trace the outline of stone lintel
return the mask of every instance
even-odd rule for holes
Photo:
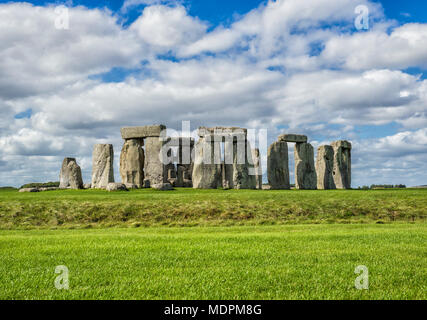
[[[306,135],[292,134],[283,134],[278,137],[278,141],[290,142],[297,143],[305,143],[309,140],[308,139]]]
[[[234,127],[224,127],[218,126],[216,127],[210,127],[212,128],[204,127],[199,127],[197,132],[199,137],[204,137],[208,135],[220,136],[223,137],[232,136],[236,136],[240,134],[247,136],[247,130],[246,128]]]
[[[149,137],[160,137],[165,130],[166,130],[166,126],[164,125],[148,125],[150,126],[130,127],[121,128],[121,132],[122,138],[126,140],[131,139],[143,139]]]

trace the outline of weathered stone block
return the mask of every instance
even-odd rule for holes
[[[269,146],[267,157],[267,169],[268,181],[271,189],[290,189],[289,176],[289,170],[288,147],[287,142],[282,141],[278,141]]]
[[[144,179],[144,150],[142,149],[141,140],[139,139],[130,139],[124,142],[122,149],[120,159],[120,174],[123,184],[135,184],[138,188],[142,188]]]
[[[216,142],[213,136],[206,136],[199,139],[195,146],[195,159],[192,176],[193,184],[193,188],[200,189],[215,189],[222,186],[222,178],[220,156],[220,146],[219,142]]]
[[[121,128],[121,132],[122,138],[126,140],[129,139],[141,139],[149,137],[159,137],[163,135],[161,134],[165,135],[166,126],[164,125],[149,125],[151,126],[129,127]]]
[[[317,188],[317,177],[315,169],[314,160],[314,151],[312,145],[307,143],[297,143],[295,146],[294,156],[295,160],[295,185],[296,189],[300,189],[313,190]]]
[[[158,183],[160,184],[156,184],[152,185],[152,188],[156,190],[163,191],[170,191],[174,190],[173,186],[169,183]]]
[[[145,140],[145,163],[144,167],[145,171],[145,179],[149,180],[151,186],[158,184],[167,182],[167,174],[166,167],[163,163],[162,154],[162,149],[164,142],[161,138],[157,137],[147,137]]]
[[[334,150],[334,157],[333,176],[335,184],[337,189],[351,189],[351,150],[352,146],[350,142],[340,140],[342,141],[336,141],[331,144]]]
[[[254,164],[253,167],[255,172],[256,189],[261,190],[262,188],[262,168],[261,161],[260,152],[258,148],[254,148],[256,149],[252,149],[252,156]]]
[[[278,141],[292,142],[295,143],[306,143],[307,141],[307,137],[306,135],[290,134],[283,134],[278,137]]]
[[[246,128],[234,127],[226,127],[218,126],[216,127],[199,127],[197,131],[197,133],[199,137],[203,137],[209,135],[214,135],[224,137],[231,135],[235,136],[240,135],[244,136],[245,138],[247,135],[247,130]]]
[[[108,184],[114,182],[114,158],[113,145],[109,144],[95,144],[92,157],[93,162],[92,171],[92,188],[102,189],[106,188]]]
[[[128,191],[128,190],[125,184],[119,183],[109,183],[106,188],[106,190],[110,192],[115,191]]]
[[[19,189],[20,194],[21,193],[28,192],[37,192],[41,191],[37,188],[21,188],[23,189]]]
[[[69,188],[74,189],[83,189],[83,181],[82,177],[81,168],[77,164],[76,159],[72,158],[65,158],[62,164],[60,175],[60,188],[63,189]]]
[[[336,189],[333,177],[333,173],[334,151],[332,147],[333,146],[325,145],[319,147],[317,151],[316,167],[317,181],[317,189],[324,190],[332,189]]]

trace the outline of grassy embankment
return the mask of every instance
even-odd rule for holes
[[[358,190],[299,191],[295,190],[281,191],[233,190],[205,190],[179,189],[169,192],[163,192],[145,189],[126,192],[109,193],[102,190],[83,190],[79,191],[67,190],[36,193],[19,193],[15,190],[0,190],[0,229],[124,227],[171,226],[216,226],[333,223],[378,223],[401,222],[425,222],[427,215],[427,189],[377,190],[362,191]]]

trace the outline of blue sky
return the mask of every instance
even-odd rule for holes
[[[179,129],[182,121],[191,121],[193,130],[200,125],[236,125],[257,129],[268,129],[268,144],[283,132],[305,133],[315,147],[341,138],[353,141],[353,186],[384,183],[415,185],[427,184],[427,79],[427,1],[313,0],[246,1],[171,0],[75,1],[34,1],[20,2],[0,1],[0,160],[0,185],[17,185],[33,181],[57,180],[58,168],[64,156],[75,156],[82,167],[85,180],[90,180],[92,146],[96,143],[114,143],[117,161],[122,142],[118,133],[121,126],[165,123],[170,129]],[[358,4],[369,7],[370,29],[356,30],[354,23],[357,16],[354,12]],[[59,30],[55,24],[59,14],[54,10],[63,3],[69,8],[69,28]],[[120,179],[116,160],[116,180]]]

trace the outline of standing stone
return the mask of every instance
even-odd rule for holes
[[[252,157],[252,153],[250,145],[245,136],[243,140],[238,139],[236,143],[234,143],[235,151],[234,155],[233,170],[233,185],[234,189],[256,189],[256,178],[254,173],[254,166]]]
[[[220,143],[214,139],[214,135],[207,135],[200,138],[195,147],[195,159],[192,177],[193,181],[193,188],[200,189],[215,189],[222,186],[222,179],[220,155]]]
[[[60,188],[63,189],[69,188],[74,189],[83,189],[83,181],[82,177],[81,168],[77,164],[75,158],[66,158],[63,160],[62,167],[60,173]]]
[[[181,137],[179,138],[178,155],[178,161],[176,170],[177,174],[176,187],[192,187],[192,178],[193,164],[194,154],[193,156],[194,148],[194,138]]]
[[[254,169],[256,185],[256,189],[261,190],[262,190],[262,167],[261,163],[260,152],[258,148],[254,148],[256,149],[252,149],[252,156],[254,164]]]
[[[222,187],[225,189],[256,189],[256,181],[254,173],[254,167],[250,145],[247,139],[247,130],[240,128],[231,128],[217,127],[215,133],[220,140],[224,142],[224,159],[222,162]]]
[[[91,187],[99,189],[105,189],[109,183],[114,182],[114,173],[113,168],[114,164],[114,158],[113,145],[109,144],[97,144],[94,146],[93,155],[92,180]]]
[[[334,150],[333,178],[337,189],[351,189],[351,152],[352,146],[350,142],[341,140],[331,143]]]
[[[151,186],[168,182],[167,181],[167,175],[166,166],[162,162],[161,158],[162,154],[162,148],[164,144],[164,140],[159,137],[147,137],[145,140],[145,180],[148,180]]]
[[[319,147],[317,151],[316,167],[317,179],[317,189],[324,190],[332,189],[336,189],[333,177],[333,173],[334,151],[332,147],[333,146],[325,145]]]
[[[222,187],[226,190],[234,188],[234,165],[236,160],[235,153],[237,152],[237,148],[234,142],[234,137],[230,135],[225,137],[224,138],[224,158],[222,162]]]
[[[288,147],[287,142],[282,141],[278,141],[269,146],[268,150],[267,169],[268,181],[271,189],[290,189],[289,176],[289,168],[288,151]]]
[[[296,143],[295,148],[294,154],[295,160],[295,183],[296,189],[316,190],[317,185],[317,179],[314,162],[314,150],[311,144],[307,143]]]
[[[143,140],[139,139],[130,139],[125,141],[121,152],[120,161],[120,174],[123,184],[128,184],[135,185],[139,188],[143,188],[144,174],[144,151],[142,148]]]

